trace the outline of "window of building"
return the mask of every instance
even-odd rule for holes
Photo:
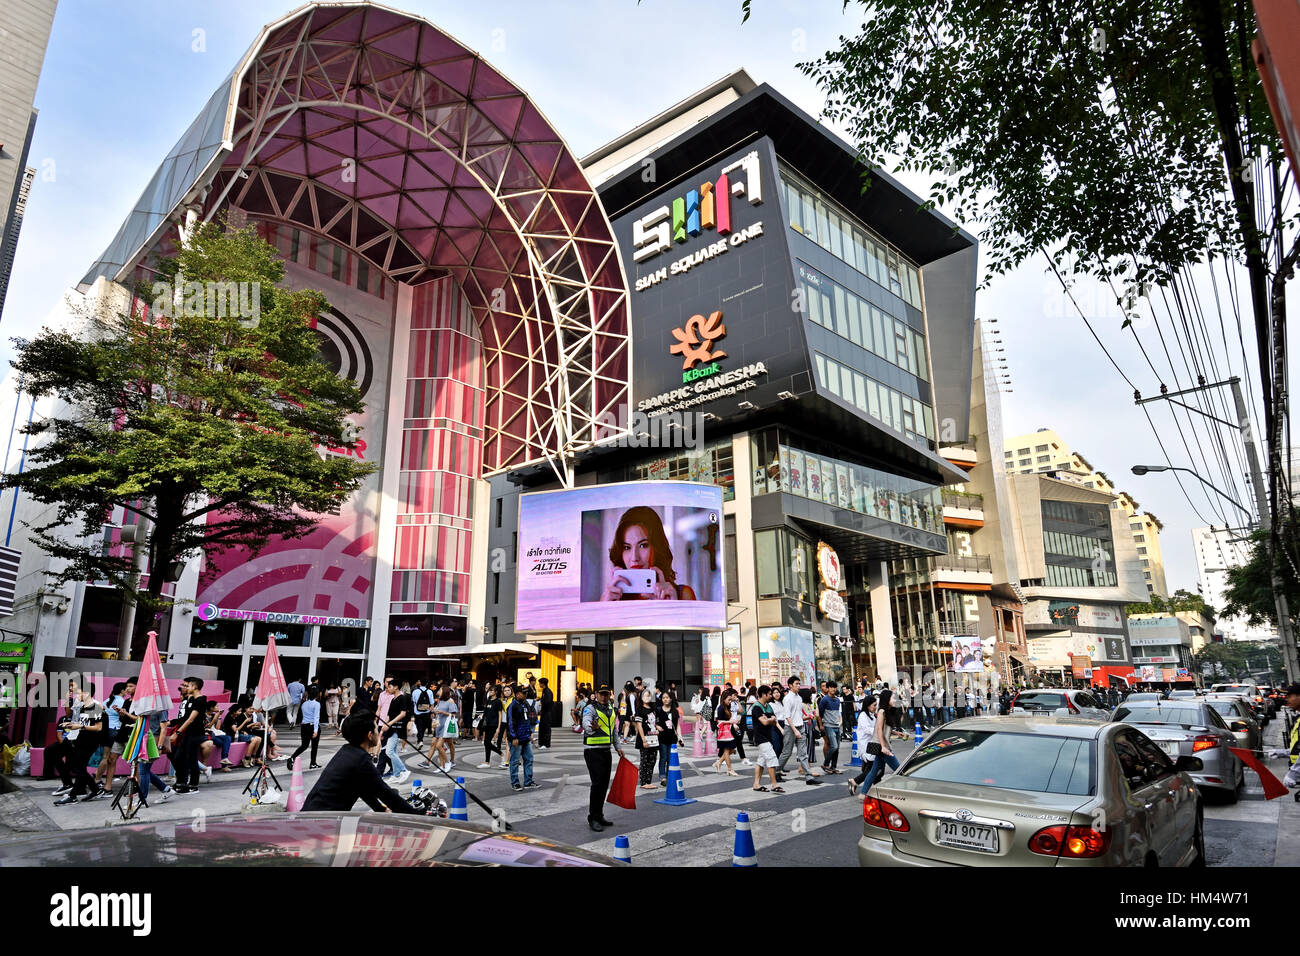
[[[1140,543],[1145,542],[1145,535],[1141,534],[1134,534],[1134,540]]]
[[[500,603],[500,584],[501,576],[500,572],[493,572],[493,603]]]
[[[1152,575],[1150,571],[1145,571],[1144,573],[1144,577],[1148,579],[1151,579]]]
[[[804,179],[784,165],[779,170],[791,227],[879,285],[919,310],[923,307],[919,270],[838,204],[824,196]]]
[[[495,503],[495,527],[502,528],[504,499],[498,498]]]
[[[935,441],[933,411],[931,407],[918,400],[886,386],[819,353],[814,353],[818,385],[892,429],[915,441]]]
[[[1048,455],[1039,455],[1036,460],[1040,463],[1049,462],[1051,457]]]
[[[1021,459],[1018,463],[1018,467],[1032,467],[1032,459]]]
[[[715,484],[723,488],[725,501],[735,500],[735,478],[730,436],[713,442],[696,449],[684,449],[676,453],[637,464],[634,469],[635,477],[641,480],[686,480],[707,484]]]
[[[1150,562],[1149,559],[1142,559],[1142,566],[1145,568],[1150,566]]]
[[[1039,445],[1034,448],[1035,452],[1044,452],[1048,451],[1048,445],[1044,444],[1045,445]]]
[[[807,316],[813,322],[909,372],[924,382],[929,380],[925,338],[920,332],[805,264],[799,263],[799,280]]]
[[[1022,448],[1017,450],[1017,454],[1021,456],[1026,456],[1030,454],[1030,448]]]
[[[1136,552],[1140,555],[1147,555],[1147,547],[1138,547]]]

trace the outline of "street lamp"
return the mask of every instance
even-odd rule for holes
[[[1179,471],[1190,474],[1205,485],[1213,490],[1244,513],[1249,521],[1253,522],[1254,516],[1250,511],[1226,493],[1202,477],[1194,471],[1188,468],[1166,465],[1133,465],[1130,471],[1135,475],[1141,476],[1151,472]]]

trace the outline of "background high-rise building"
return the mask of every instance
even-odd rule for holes
[[[1053,429],[1043,428],[1033,433],[1007,438],[1004,443],[1004,460],[1007,472],[1012,475],[1042,473],[1117,497],[1115,505],[1125,511],[1141,565],[1148,595],[1154,593],[1166,598],[1169,594],[1159,538],[1163,525],[1154,515],[1141,512],[1139,503],[1129,494],[1118,489],[1106,473],[1096,469],[1082,454],[1074,450]]]
[[[37,114],[33,104],[54,16],[57,0],[6,0],[0,20],[0,210],[4,217],[0,237],[0,316],[3,308],[23,214],[35,171],[27,165]]]
[[[1220,612],[1226,601],[1228,570],[1246,564],[1250,555],[1250,544],[1240,531],[1203,527],[1192,530],[1200,583],[1200,591],[1207,604]],[[1270,625],[1252,626],[1243,618],[1227,618],[1220,613],[1217,619],[1216,633],[1222,633],[1225,640],[1240,641],[1269,641],[1278,639],[1276,628]]]

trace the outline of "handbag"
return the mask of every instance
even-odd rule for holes
[[[649,749],[658,748],[659,744],[659,735],[656,733],[652,734],[644,734],[645,749]]]
[[[867,744],[865,752],[873,757],[882,754],[882,749],[880,743],[876,741],[872,741]]]
[[[459,735],[459,723],[455,715],[449,716],[444,730],[443,737],[455,737]]]

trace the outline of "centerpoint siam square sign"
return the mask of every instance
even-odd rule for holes
[[[207,622],[217,619],[243,621],[249,620],[263,623],[317,625],[337,627],[367,628],[371,625],[369,619],[300,614],[224,608],[219,607],[211,603],[205,603],[196,606],[195,615],[200,621]]]

